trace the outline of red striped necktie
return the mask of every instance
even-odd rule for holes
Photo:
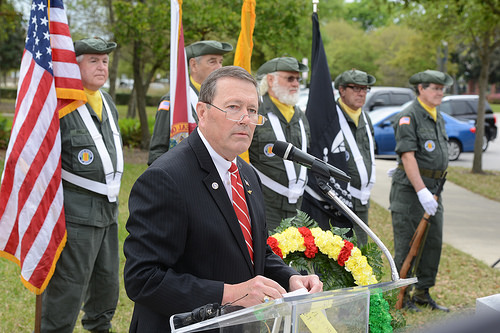
[[[232,203],[238,219],[250,256],[253,265],[253,245],[251,229],[248,210],[245,198],[244,189],[241,180],[239,172],[235,163],[231,163],[229,170],[231,180],[232,196]]]

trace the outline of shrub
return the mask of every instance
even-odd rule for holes
[[[123,143],[123,145],[128,147],[135,148],[140,147],[142,138],[140,121],[136,118],[119,118],[119,125]],[[155,117],[148,117],[148,122],[149,132],[152,133],[154,126]]]
[[[0,149],[6,149],[8,145],[10,137],[11,131],[11,123],[6,118],[0,117]]]

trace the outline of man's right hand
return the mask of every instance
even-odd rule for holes
[[[431,192],[425,187],[424,188],[417,192],[418,198],[426,213],[432,216],[436,213],[438,206],[438,204]]]
[[[276,282],[263,276],[257,276],[247,281],[242,283],[232,285],[230,284],[224,284],[224,290],[223,294],[222,305],[229,303],[233,305],[239,305],[244,307],[248,307],[263,303],[269,300],[280,298],[287,291]]]

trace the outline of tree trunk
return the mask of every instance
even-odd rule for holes
[[[127,118],[135,118],[136,116],[136,100],[135,87],[135,83],[130,93],[130,96],[128,104],[127,114]]]
[[[111,95],[112,99],[116,101],[116,84],[118,72],[118,66],[120,55],[120,46],[119,44],[113,53],[113,58],[109,72],[109,77],[110,85],[109,94]],[[108,17],[110,26],[114,26],[115,21],[114,17],[114,13],[112,4],[112,0],[107,0],[106,3],[108,10]]]
[[[118,66],[120,55],[120,48],[118,45],[117,47],[113,52],[113,56],[111,64],[111,66],[109,69],[109,80],[110,84],[109,93],[114,101],[116,101],[116,84],[118,72]]]
[[[474,156],[472,169],[472,173],[482,173],[482,150],[484,134],[485,134],[484,127],[486,89],[488,84],[490,60],[490,33],[485,33],[482,38],[479,50],[478,49],[481,62],[481,67],[479,79],[479,96],[476,126],[476,138],[474,148]]]
[[[148,149],[149,145],[150,137],[149,129],[145,105],[146,105],[146,93],[143,86],[143,81],[141,67],[141,45],[140,41],[134,41],[133,62],[134,84],[137,106],[141,128],[141,149]]]

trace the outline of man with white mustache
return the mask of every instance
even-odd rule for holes
[[[249,158],[251,163],[257,171],[263,184],[263,191],[265,203],[267,226],[270,233],[279,225],[282,219],[295,216],[296,210],[301,208],[302,197],[306,182],[306,168],[289,161],[285,161],[272,153],[273,144],[277,140],[289,142],[303,151],[307,151],[310,137],[309,125],[305,114],[295,105],[298,101],[301,78],[301,72],[308,72],[308,67],[292,57],[278,57],[265,63],[257,70],[257,77],[259,81],[259,91],[263,100],[258,112],[269,120],[262,126],[257,127],[249,150]]]

